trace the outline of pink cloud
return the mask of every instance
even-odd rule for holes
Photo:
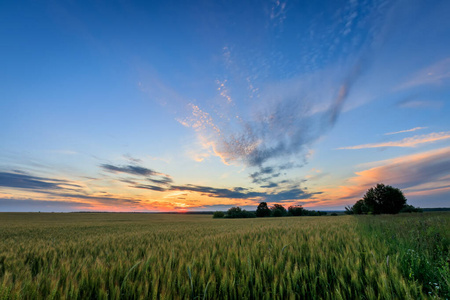
[[[448,193],[450,189],[450,147],[439,149],[377,162],[377,166],[363,171],[355,172],[355,176],[348,179],[347,184],[336,188],[327,189],[323,195],[329,199],[335,199],[334,204],[352,204],[363,196],[366,190],[377,183],[383,183],[400,188],[404,191],[406,196],[424,196],[434,194]]]
[[[420,144],[429,143],[438,141],[448,139],[450,138],[450,132],[441,132],[439,133],[432,133],[425,135],[418,135],[397,141],[393,141],[377,143],[373,143],[353,146],[341,147],[337,149],[341,150],[346,150],[363,149],[372,148],[395,147],[414,147]]]

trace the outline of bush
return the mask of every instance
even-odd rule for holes
[[[405,204],[403,208],[400,211],[400,213],[421,213],[424,211],[421,208],[412,206],[412,205]]]
[[[249,212],[238,207],[232,207],[227,211],[226,218],[252,218],[256,217],[254,212]]]
[[[225,215],[225,213],[221,211],[216,211],[215,213],[214,211],[213,218],[223,218]]]

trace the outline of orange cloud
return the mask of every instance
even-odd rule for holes
[[[362,197],[366,190],[377,183],[383,183],[400,188],[404,191],[406,196],[421,196],[444,193],[450,191],[450,147],[439,149],[377,162],[375,167],[363,171],[355,172],[356,176],[352,177],[347,180],[347,185],[325,189],[322,197],[324,198],[322,204],[337,204],[335,205],[351,204]]]

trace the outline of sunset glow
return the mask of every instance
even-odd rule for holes
[[[2,59],[0,66],[0,211],[123,211],[140,212],[173,211],[215,211],[237,206],[253,210],[262,201],[307,207],[319,210],[340,210],[360,199],[368,188],[380,182],[402,189],[411,205],[422,207],[450,207],[450,1],[291,1],[108,2],[6,1],[1,4]]]

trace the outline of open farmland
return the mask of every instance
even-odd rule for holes
[[[403,214],[396,216],[378,216],[300,217],[246,219],[214,219],[209,215],[112,214],[78,213],[65,214],[13,213],[1,213],[0,218],[0,299],[84,299],[88,298],[107,299],[129,298],[136,299],[246,299],[322,298],[327,299],[371,299],[449,297],[449,269],[450,213]]]

